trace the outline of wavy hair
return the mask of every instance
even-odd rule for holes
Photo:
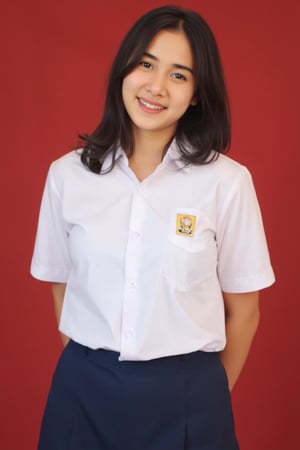
[[[162,30],[183,30],[190,44],[194,60],[195,93],[196,105],[190,105],[184,115],[179,119],[175,135],[181,158],[186,164],[205,164],[216,158],[219,153],[225,153],[230,145],[231,133],[229,104],[218,47],[214,35],[205,20],[198,13],[176,6],[164,6],[149,11],[136,21],[123,40],[112,65],[109,78],[102,120],[95,130],[89,135],[78,135],[85,142],[81,155],[81,160],[92,172],[101,173],[102,164],[108,154],[112,154],[112,163],[107,172],[114,168],[116,152],[120,144],[130,157],[134,151],[134,141],[130,119],[124,106],[122,95],[122,86],[124,78],[137,66],[150,43],[156,34]]]

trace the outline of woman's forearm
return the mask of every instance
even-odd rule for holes
[[[260,315],[258,305],[258,292],[243,294],[224,294],[225,307],[226,313],[226,333],[227,341],[225,349],[220,354],[220,358],[226,371],[228,378],[230,391],[235,384],[246,361],[251,345],[254,336],[258,327]]]
[[[56,319],[59,325],[61,314],[63,304],[66,285],[65,283],[53,283],[52,286],[52,291],[54,302],[54,307]],[[69,337],[68,337],[62,333],[59,334],[61,334],[61,338],[64,346],[66,346],[69,341]]]

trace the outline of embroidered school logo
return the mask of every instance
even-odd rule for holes
[[[194,235],[196,220],[196,216],[192,215],[182,214],[177,214],[176,227],[176,234],[189,236],[193,236]]]

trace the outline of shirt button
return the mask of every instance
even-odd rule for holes
[[[129,329],[125,331],[124,334],[125,338],[128,339],[129,339],[133,338],[134,334],[134,331],[131,329]]]
[[[131,281],[130,283],[129,281],[129,285],[130,289],[136,289],[136,282],[135,281]]]

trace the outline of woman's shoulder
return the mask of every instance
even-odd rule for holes
[[[192,172],[197,178],[201,176],[206,177],[210,179],[212,183],[230,184],[231,186],[236,181],[251,178],[251,174],[246,166],[234,159],[222,153],[216,154],[210,156],[210,161],[205,164],[199,165],[192,165]]]
[[[81,160],[80,158],[82,149],[75,149],[64,154],[57,158],[57,159],[53,160],[50,166],[53,170],[57,170],[58,171],[62,169],[67,169],[75,167],[82,165]]]
[[[49,172],[51,175],[58,178],[62,176],[65,177],[69,174],[73,174],[76,175],[82,172],[82,170],[85,170],[85,167],[81,161],[81,157],[80,159],[82,149],[77,149],[66,153],[51,162]]]
[[[212,168],[215,172],[215,178],[219,187],[225,191],[229,191],[233,192],[238,190],[239,191],[242,189],[251,187],[253,183],[252,176],[248,168],[243,164],[228,156],[224,154],[220,154],[216,160],[212,162]]]
[[[50,165],[47,178],[51,185],[57,186],[58,188],[66,185],[70,182],[75,184],[82,176],[83,172],[86,172],[87,170],[81,161],[80,155],[81,153],[81,149],[77,149],[66,153],[54,160],[52,162]]]
[[[227,177],[231,178],[232,177],[236,178],[238,176],[243,176],[246,172],[246,174],[250,174],[248,168],[243,164],[225,154],[219,154],[216,159],[211,162],[211,166],[213,170],[214,170],[218,173],[223,177]]]
[[[253,190],[253,182],[251,174],[246,166],[232,158],[224,154],[217,154],[212,161],[202,165],[192,165],[191,172],[192,182],[197,185],[205,186],[205,190],[212,192],[219,197],[222,201],[236,195],[241,192],[249,192]]]

